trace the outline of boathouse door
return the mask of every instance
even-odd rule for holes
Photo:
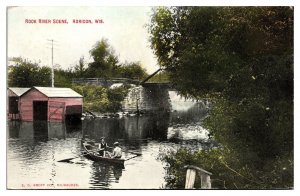
[[[19,113],[18,102],[19,98],[17,97],[9,97],[9,114],[17,114]]]
[[[48,101],[33,101],[33,120],[48,120]]]

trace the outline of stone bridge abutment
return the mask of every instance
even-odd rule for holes
[[[124,112],[145,112],[166,111],[170,111],[171,109],[171,103],[169,94],[168,89],[169,91],[169,87],[166,85],[153,84],[149,83],[150,84],[145,84],[136,86],[129,89],[129,91],[122,104],[122,108]]]

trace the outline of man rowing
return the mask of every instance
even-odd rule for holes
[[[107,152],[106,152],[109,147],[108,146],[106,142],[105,141],[104,136],[103,138],[102,136],[101,141],[98,147],[98,151],[99,155],[105,157]]]

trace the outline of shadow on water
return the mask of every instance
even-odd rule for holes
[[[33,125],[33,132],[34,136],[32,137],[36,140],[34,141],[44,142],[48,141],[49,131],[49,127],[50,129],[51,125],[49,125],[47,121],[34,121],[32,125]]]
[[[77,124],[72,124],[68,122],[59,122],[37,121],[30,122],[22,121],[8,121],[8,132],[9,138],[13,139],[17,139],[34,142],[46,142],[52,139],[66,139],[67,134],[68,135],[72,135],[72,133],[80,133],[81,135],[82,129],[82,123],[81,121],[76,123]]]
[[[9,121],[7,122],[8,130],[8,138],[15,139],[19,138],[20,136],[19,134],[21,125],[20,121]]]
[[[99,162],[93,162],[91,166],[92,170],[90,181],[90,184],[93,185],[89,188],[102,188],[104,187],[109,188],[110,182],[119,183],[119,179],[122,177],[122,173],[124,168],[122,166],[107,164]]]

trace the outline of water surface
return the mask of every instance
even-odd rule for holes
[[[165,163],[158,158],[166,151],[178,148],[182,146],[188,146],[197,149],[211,146],[208,140],[208,134],[206,130],[202,128],[201,121],[205,115],[205,111],[196,104],[188,110],[169,113],[157,113],[152,115],[134,116],[127,116],[119,118],[94,118],[86,119],[76,124],[70,123],[28,122],[8,122],[7,163],[7,184],[8,188],[17,189],[157,189],[164,188],[165,184]],[[125,162],[124,168],[104,163],[91,161],[82,156],[82,152],[81,141],[87,141],[95,145],[100,141],[101,137],[105,137],[108,144],[112,146],[113,142],[118,141],[123,151],[123,158],[127,159],[136,156],[130,152],[137,152],[143,154]],[[66,163],[57,161],[71,157],[77,157]]]

